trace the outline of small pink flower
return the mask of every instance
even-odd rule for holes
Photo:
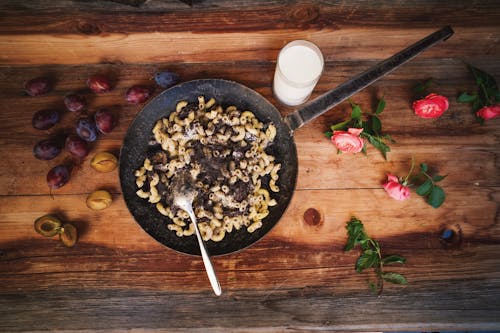
[[[362,128],[350,128],[346,131],[334,131],[331,140],[335,145],[337,149],[343,152],[350,153],[356,153],[360,152],[363,148],[364,142],[360,135],[363,130]]]
[[[477,116],[484,119],[485,120],[489,120],[497,117],[500,116],[500,104],[495,104],[497,105],[486,106],[482,108],[478,111],[476,113]]]
[[[439,95],[434,93],[428,95],[423,99],[417,100],[413,102],[412,106],[416,115],[422,118],[427,118],[425,119],[433,118],[437,118],[441,116],[449,107],[449,103],[448,99],[444,96]]]
[[[390,196],[396,200],[402,201],[408,199],[410,195],[410,192],[409,187],[402,185],[399,181],[398,177],[395,176],[389,173],[388,175],[387,173],[388,178],[386,182],[382,185],[385,190],[389,195]]]

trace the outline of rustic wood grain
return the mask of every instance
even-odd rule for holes
[[[296,39],[308,39],[319,45],[328,59],[382,59],[403,48],[402,40],[415,41],[444,25],[452,25],[456,31],[456,35],[438,50],[431,50],[425,53],[425,57],[453,56],[458,51],[462,55],[499,54],[499,43],[496,23],[500,16],[493,2],[474,3],[459,1],[444,5],[439,1],[416,5],[401,3],[397,5],[383,1],[360,9],[360,5],[343,2],[339,4],[323,4],[293,2],[284,6],[280,3],[265,3],[259,6],[248,5],[244,6],[224,5],[199,10],[185,6],[180,8],[132,13],[128,11],[78,10],[69,11],[58,8],[31,10],[7,5],[3,12],[3,19],[0,25],[0,59],[3,63],[20,64],[63,64],[121,62],[147,63],[162,61],[196,62],[217,61],[222,58],[244,60],[274,61],[280,49],[286,42]],[[77,3],[75,7],[85,9],[85,5]],[[470,46],[465,49],[460,46],[465,43]]]
[[[465,65],[471,63],[500,79],[499,38],[500,7],[497,1],[396,1],[260,1],[193,1],[192,7],[180,1],[148,0],[136,7],[113,1],[8,1],[0,2],[0,242],[0,332],[57,331],[92,332],[209,332],[416,331],[497,330],[500,326],[500,265],[499,182],[500,132],[498,118],[479,126],[468,106],[454,101],[459,92],[474,90],[474,80]],[[276,57],[284,43],[301,37],[317,43],[325,54],[325,70],[313,94],[314,98],[440,27],[452,24],[455,35],[351,98],[368,111],[382,95],[388,103],[381,117],[384,130],[396,140],[386,160],[370,145],[367,155],[339,155],[323,133],[334,123],[344,120],[351,108],[345,102],[295,132],[299,167],[298,186],[287,212],[268,235],[245,251],[213,258],[224,293],[219,299],[213,296],[200,257],[182,255],[156,242],[143,231],[127,210],[119,187],[118,171],[100,175],[88,166],[94,152],[105,150],[118,154],[127,128],[142,107],[126,104],[123,94],[133,83],[154,87],[153,74],[161,68],[178,72],[182,81],[201,78],[223,78],[238,81],[259,92],[286,115],[295,109],[278,104],[271,89]],[[99,138],[65,187],[50,193],[45,183],[46,171],[69,156],[64,153],[53,161],[37,161],[31,154],[35,142],[62,132],[70,132],[78,115],[64,111],[61,124],[48,131],[33,130],[30,125],[33,112],[50,106],[62,110],[64,95],[77,91],[88,97],[90,114],[103,107],[114,107],[120,114],[119,126],[110,134]],[[387,285],[380,298],[370,293],[367,282],[375,277],[370,272],[356,273],[353,267],[359,251],[344,252],[346,222],[354,215],[362,220],[368,233],[380,242],[383,253],[404,255],[408,263],[393,268],[409,279],[407,286]],[[433,209],[413,192],[409,200],[401,202],[390,199],[381,186],[388,172],[404,176],[413,157],[417,163],[425,162],[447,178],[441,183],[448,197],[441,208]],[[433,77],[433,90],[450,98],[450,108],[440,119],[420,119],[411,111],[412,86]],[[81,238],[74,248],[65,248],[56,238],[46,239],[33,231],[33,219],[50,212],[77,225]],[[55,85],[49,94],[33,98],[22,92],[23,82],[40,75],[51,77]],[[113,205],[98,213],[87,208],[84,200],[92,190],[104,188],[113,193]],[[112,77],[113,91],[97,97],[86,90],[85,79],[98,72]],[[439,237],[445,228],[456,230],[456,240],[447,243]],[[317,212],[313,220],[303,217],[313,209]]]
[[[354,101],[369,111],[377,97],[385,96],[387,107],[381,117],[385,130],[396,140],[386,162],[374,147],[369,147],[367,157],[336,155],[333,146],[323,134],[331,124],[344,120],[350,111],[349,103],[344,103],[297,131],[295,135],[299,158],[298,189],[356,188],[378,188],[388,171],[404,175],[408,171],[412,155],[417,163],[428,162],[435,169],[449,175],[445,183],[463,186],[498,186],[499,177],[492,177],[498,169],[498,135],[495,127],[491,123],[481,127],[475,120],[467,105],[455,103],[454,98],[460,91],[473,90],[473,80],[462,62],[445,60],[437,64],[428,60],[415,60],[354,97]],[[62,100],[66,94],[84,89],[86,78],[95,73],[110,72],[115,79],[115,88],[110,93],[98,96],[86,92],[91,114],[101,107],[115,106],[120,112],[120,124],[111,134],[103,136],[93,146],[92,152],[73,173],[73,181],[54,193],[89,193],[99,186],[120,193],[116,170],[110,174],[100,174],[90,168],[89,161],[96,151],[109,150],[118,154],[125,131],[141,107],[127,104],[123,97],[127,88],[134,84],[153,85],[151,78],[157,69],[166,68],[178,71],[184,81],[199,78],[220,77],[239,81],[258,91],[273,102],[286,115],[293,109],[283,107],[273,99],[271,90],[273,66],[265,63],[235,63],[229,66],[205,64],[173,66],[169,64],[145,65],[48,66],[41,69],[29,67],[2,67],[0,73],[4,79],[0,85],[1,96],[5,102],[0,107],[0,130],[8,135],[0,138],[3,150],[13,157],[0,165],[0,173],[12,175],[0,178],[0,193],[21,195],[30,194],[48,195],[48,189],[45,185],[45,176],[49,169],[68,158],[68,154],[63,154],[53,161],[38,161],[31,154],[33,145],[40,140],[57,135],[61,130],[71,131],[78,114],[63,111],[63,122],[47,132],[31,129],[29,125],[34,112],[49,106],[64,111]],[[412,85],[429,77],[433,77],[440,92],[451,99],[451,109],[437,120],[423,120],[413,115],[410,107]],[[371,62],[346,63],[333,62],[327,64],[327,69],[314,95],[318,95],[346,80],[352,75],[375,64]],[[24,95],[22,91],[23,83],[33,77],[46,74],[53,77],[56,82],[54,90],[45,96],[33,97]],[[500,73],[500,68],[497,62],[485,65],[485,69],[492,73]],[[332,169],[342,169],[343,173],[331,172]],[[453,83],[458,80],[464,84],[458,86]],[[418,75],[412,74],[421,67]],[[463,171],[451,173],[456,168]],[[19,114],[19,108],[27,111]],[[349,168],[354,162],[357,168]],[[30,176],[31,182],[23,181]]]
[[[287,42],[298,39],[306,39],[316,43],[327,56],[327,61],[331,58],[345,60],[353,58],[364,59],[384,59],[426,36],[443,25],[435,25],[431,28],[419,28],[408,30],[403,28],[377,29],[348,28],[337,30],[333,28],[323,28],[318,30],[286,29],[267,32],[219,32],[195,33],[191,32],[113,33],[95,36],[91,35],[74,35],[70,34],[52,35],[33,34],[23,35],[0,35],[0,46],[3,52],[0,56],[0,62],[8,64],[62,64],[123,62],[132,63],[171,62],[191,62],[218,61],[223,58],[244,60],[275,61],[279,51]],[[471,27],[463,28],[459,26],[455,28],[457,36],[438,49],[434,48],[424,53],[421,57],[449,57],[459,52],[464,56],[479,56],[485,53],[498,54],[499,44],[496,35],[497,27]],[[466,50],[461,47],[464,43],[471,44]]]
[[[215,299],[208,293],[198,293],[199,297],[187,301],[186,293],[178,293],[119,291],[71,290],[54,293],[49,291],[32,293],[30,297],[23,300],[12,294],[0,301],[4,305],[9,305],[17,301],[17,306],[6,309],[3,329],[13,332],[20,331],[19,327],[11,324],[17,321],[27,328],[36,326],[38,330],[49,330],[53,328],[82,330],[88,328],[101,331],[119,330],[125,324],[132,329],[162,329],[166,331],[199,327],[203,330],[218,331],[233,330],[235,318],[251,323],[254,330],[274,328],[273,332],[280,332],[285,329],[311,331],[321,323],[321,330],[372,330],[409,329],[418,330],[424,327],[431,327],[435,330],[459,329],[464,331],[474,329],[493,330],[497,328],[499,311],[483,312],[484,304],[495,304],[496,300],[490,296],[478,292],[477,288],[494,288],[498,280],[454,281],[452,285],[434,282],[432,287],[424,291],[418,289],[389,291],[378,299],[363,293],[351,293],[343,294],[336,279],[326,278],[322,287],[285,288],[279,287],[266,293],[242,290]],[[311,278],[334,276],[332,271],[323,270],[319,272],[311,272],[302,282],[304,287]],[[276,273],[265,277],[287,282],[296,277]],[[424,316],[425,324],[413,321],[410,316],[418,311]],[[52,320],[39,322],[36,315],[43,314]],[[78,311],[78,321],[73,321],[75,309]],[[444,320],[442,308],[449,309]],[[471,290],[466,298],[461,290]],[[52,309],[57,309],[58,315],[52,317]],[[18,313],[27,313],[19,319],[15,318]],[[365,322],[359,318],[370,318],[370,324]],[[32,310],[44,303],[44,309]],[[376,314],[365,309],[376,308]],[[427,307],[416,310],[421,304]],[[438,292],[444,296],[435,297]],[[358,315],[352,315],[355,308]],[[406,297],[398,297],[402,292]],[[255,315],[259,315],[259,320],[255,320]],[[81,299],[89,300],[82,304]],[[469,324],[463,324],[465,318]],[[198,316],[192,317],[194,311]]]
[[[485,237],[492,242],[497,242],[500,236],[496,235],[498,225],[490,223],[496,218],[499,195],[496,188],[459,188],[447,187],[449,195],[442,207],[420,214],[427,206],[422,199],[416,196],[404,202],[388,202],[384,189],[364,190],[298,190],[283,218],[266,238],[247,250],[227,257],[249,260],[252,266],[238,264],[239,269],[260,270],[270,258],[258,255],[258,251],[274,249],[278,258],[286,252],[290,252],[281,264],[276,262],[274,268],[294,267],[298,269],[307,269],[319,265],[334,266],[346,241],[345,224],[353,214],[365,222],[368,233],[384,242],[385,237],[392,239],[388,245],[403,250],[405,241],[412,240],[411,250],[432,250],[441,248],[439,233],[444,226],[459,225],[464,245],[482,243]],[[186,257],[165,249],[147,235],[126,211],[122,196],[115,196],[113,205],[107,210],[98,212],[88,209],[85,204],[86,195],[61,195],[53,199],[47,196],[9,196],[0,198],[0,205],[3,209],[2,236],[3,260],[12,263],[1,271],[21,274],[32,273],[79,271],[82,266],[91,271],[102,269],[112,271],[119,267],[127,268],[115,261],[118,255],[125,260],[136,251],[139,256],[160,253],[173,255],[178,261],[167,261],[155,264],[154,269],[180,271],[192,269],[194,264],[198,269],[202,268],[200,259],[185,261]],[[33,232],[33,220],[48,212],[59,215],[63,220],[72,221],[80,228],[79,248],[67,249],[55,239],[46,239]],[[318,262],[302,261],[302,257],[294,257],[303,251],[333,252],[326,257],[317,257]],[[303,218],[304,212],[309,208],[316,208],[321,216],[319,225],[308,225]],[[81,256],[74,264],[70,256],[67,262],[58,262],[58,257],[67,253]],[[38,262],[32,262],[28,271],[24,265],[23,257],[38,257]],[[50,253],[49,257],[37,256],[39,246]],[[237,269],[231,261],[223,269]],[[226,265],[226,256],[221,256],[221,264]],[[104,261],[95,263],[93,255]],[[11,212],[7,212],[7,207],[18,207]],[[144,268],[151,267],[149,262],[144,262]],[[386,208],[382,212],[377,208],[382,205]],[[102,266],[105,260],[110,267]],[[484,202],[478,208],[476,202]],[[133,260],[129,264],[140,264]],[[38,205],[32,206],[35,199]]]
[[[33,34],[55,35],[59,34],[102,35],[117,33],[152,32],[185,32],[188,24],[190,31],[198,33],[231,31],[235,32],[268,31],[299,29],[313,31],[328,28],[339,30],[347,27],[374,28],[399,28],[403,25],[411,23],[413,28],[428,28],[430,23],[437,25],[451,25],[461,27],[494,27],[499,16],[497,4],[494,0],[477,2],[457,1],[445,4],[440,0],[425,1],[413,3],[385,1],[359,3],[350,1],[323,2],[307,1],[259,1],[259,5],[252,1],[204,1],[197,3],[191,8],[176,1],[155,1],[160,6],[155,6],[154,1],[150,1],[139,9],[113,4],[108,1],[102,1],[97,5],[88,1],[57,1],[49,4],[43,1],[32,1],[28,3],[0,4],[4,18],[0,25],[2,35]],[[31,25],[20,25],[19,22],[29,21]],[[54,15],[59,15],[56,22]]]
[[[7,197],[0,200],[0,207],[17,207],[15,212],[3,215],[0,233],[6,241],[1,244],[3,268],[0,272],[6,304],[13,302],[15,309],[5,307],[3,327],[14,326],[16,310],[38,313],[35,306],[39,297],[55,307],[73,308],[73,299],[87,299],[84,311],[79,310],[78,321],[55,320],[48,323],[63,328],[109,328],[123,324],[124,316],[133,315],[139,328],[163,325],[184,327],[213,326],[209,318],[201,317],[196,324],[176,312],[183,308],[197,313],[198,305],[185,301],[192,292],[204,298],[204,309],[227,304],[228,309],[244,302],[245,306],[267,309],[269,323],[260,321],[257,325],[286,324],[279,319],[284,306],[290,314],[298,312],[304,302],[313,305],[323,303],[323,312],[313,308],[300,310],[300,320],[285,323],[300,328],[304,321],[320,322],[325,326],[367,329],[346,313],[331,310],[334,305],[348,309],[365,302],[377,304],[377,313],[390,314],[401,306],[405,309],[392,323],[415,327],[412,322],[424,322],[431,327],[491,328],[498,313],[497,300],[486,285],[500,280],[495,256],[490,256],[500,242],[497,223],[491,224],[497,217],[499,195],[496,189],[470,190],[447,188],[449,196],[442,209],[420,214],[429,209],[418,197],[404,203],[388,202],[383,190],[351,190],[297,191],[290,208],[277,226],[266,238],[247,250],[232,255],[213,258],[225,294],[221,301],[213,301],[200,259],[177,254],[160,246],[145,234],[125,211],[122,199],[118,197],[109,210],[98,213],[88,210],[84,204],[85,196],[37,197]],[[354,274],[353,267],[357,253],[342,253],[345,240],[344,224],[353,214],[364,220],[368,232],[380,240],[385,253],[398,253],[409,258],[408,264],[396,270],[406,275],[410,282],[407,287],[390,286],[380,299],[368,296],[367,281],[369,274]],[[67,220],[73,221],[83,233],[75,249],[67,249],[54,239],[45,239],[33,233],[31,220],[43,213],[42,209],[57,213]],[[458,225],[462,231],[460,246],[449,248],[439,241],[439,232],[445,225]],[[112,312],[125,307],[127,302],[134,302],[135,307],[109,321],[107,314],[87,325],[88,316],[92,316],[101,297],[108,300],[99,311]],[[145,318],[139,308],[157,306],[161,313],[170,307],[176,324],[169,319],[162,320],[155,315]],[[305,209],[317,207],[322,217],[320,226],[308,226],[301,218]],[[441,308],[447,319],[422,311],[415,311],[415,307],[424,309]],[[228,326],[232,322],[223,314],[228,312],[223,305],[217,325]],[[371,321],[372,328],[383,329],[386,318]],[[475,322],[474,312],[459,310],[463,308],[481,311],[483,321]],[[282,303],[288,297],[294,297],[291,305],[282,304],[275,308],[269,304]],[[31,201],[35,198],[40,210],[33,210]],[[231,316],[245,320],[237,311]],[[463,306],[454,310],[451,302]],[[479,207],[475,203],[489,201]],[[26,301],[20,295],[30,295]],[[384,204],[383,212],[377,208]]]

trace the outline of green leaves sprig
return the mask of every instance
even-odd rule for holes
[[[350,119],[336,124],[330,127],[331,131],[324,133],[328,138],[332,138],[334,130],[335,131],[347,130],[349,128],[363,128],[363,132],[359,135],[365,139],[382,153],[383,157],[387,160],[386,153],[390,151],[390,148],[386,142],[395,143],[395,141],[388,135],[382,133],[382,124],[379,116],[383,111],[385,109],[386,103],[383,96],[378,102],[376,110],[370,114],[364,115],[360,106],[349,100],[352,109]],[[362,150],[366,155],[366,144]]]
[[[492,105],[496,103],[500,103],[500,92],[497,84],[495,80],[492,76],[485,72],[469,64],[468,63],[468,68],[473,75],[475,79],[476,87],[476,91],[472,93],[464,92],[460,94],[457,98],[457,102],[462,103],[471,103],[472,111],[475,113],[480,109],[486,106]],[[484,119],[476,116],[476,117],[482,124],[484,121]]]
[[[413,89],[413,92],[416,94],[415,99],[418,99],[423,97],[427,94],[427,90],[434,84],[434,82],[432,78],[430,78],[422,82],[418,82]]]
[[[399,255],[391,255],[383,257],[381,253],[381,249],[379,243],[368,236],[364,230],[364,226],[361,221],[354,217],[351,218],[351,219],[346,225],[348,235],[348,239],[344,249],[346,251],[352,250],[356,245],[360,246],[362,253],[358,258],[355,264],[355,270],[359,273],[368,268],[374,268],[377,278],[376,283],[370,282],[370,287],[375,293],[379,294],[383,291],[384,281],[395,284],[407,284],[408,282],[406,278],[401,274],[393,272],[388,272],[384,270],[384,265],[399,264],[403,264],[407,261],[405,258]]]
[[[419,176],[425,177],[426,179],[421,185],[416,188],[416,193],[420,196],[424,197],[427,203],[433,207],[437,208],[441,206],[445,199],[445,191],[439,186],[435,184],[441,181],[446,178],[446,175],[442,176],[438,174],[432,176],[428,174],[428,165],[424,163],[421,163]]]

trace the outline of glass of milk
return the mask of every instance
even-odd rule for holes
[[[276,98],[282,103],[289,106],[293,106],[301,104],[307,100],[311,94],[322,73],[324,65],[324,61],[323,56],[319,48],[314,44],[305,40],[296,40],[287,44],[279,53],[273,83],[273,91]]]

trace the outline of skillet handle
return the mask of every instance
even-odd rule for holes
[[[354,94],[381,78],[427,49],[444,40],[448,39],[454,32],[450,26],[445,27],[431,34],[396,54],[362,73],[343,83],[334,89],[308,102],[301,108],[285,117],[284,122],[294,131],[332,108],[347,99]]]

